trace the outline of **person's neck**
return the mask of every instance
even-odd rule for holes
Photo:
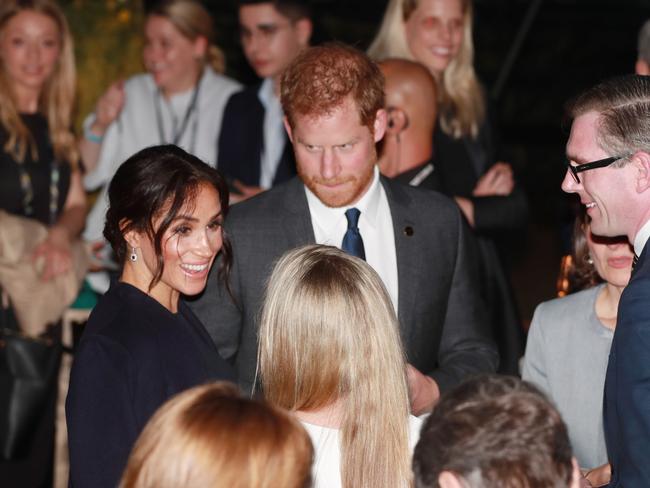
[[[37,112],[39,103],[40,90],[36,89],[29,89],[14,87],[14,92],[16,99],[18,112],[32,114]]]
[[[620,299],[624,287],[620,287],[610,283],[606,283],[602,290],[597,297],[596,306],[596,313],[598,318],[604,326],[612,330],[614,330],[616,326],[617,312]]]
[[[432,137],[416,137],[405,131],[400,134],[400,141],[398,144],[396,136],[388,136],[384,144],[378,163],[381,173],[390,178],[410,170],[418,166],[431,159],[433,151]]]
[[[137,269],[138,264],[143,267],[145,264],[133,263],[127,262],[124,266],[120,281],[131,285],[150,296],[172,313],[177,313],[180,293],[167,285],[160,281],[149,289],[152,277],[147,274],[142,273]]]
[[[183,93],[187,92],[193,89],[197,84],[200,77],[201,70],[193,73],[185,79],[179,81],[179,82],[168,87],[160,87],[160,91],[165,99],[168,100],[174,96]]]
[[[343,420],[344,411],[342,398],[337,400],[325,406],[312,410],[299,410],[295,411],[295,415],[302,421],[311,424],[336,429],[340,428]]]

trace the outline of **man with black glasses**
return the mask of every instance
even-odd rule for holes
[[[620,300],[617,323],[609,359],[605,385],[604,424],[608,455],[612,470],[610,487],[650,487],[650,261],[646,247],[650,234],[650,77],[629,75],[603,82],[580,95],[569,105],[569,115],[574,119],[566,149],[569,166],[562,184],[563,191],[577,194],[591,219],[591,230],[594,234],[609,236],[626,235],[634,245],[636,263],[631,279]]]

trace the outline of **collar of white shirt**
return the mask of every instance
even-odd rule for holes
[[[359,200],[347,206],[339,208],[328,207],[311,191],[305,185],[305,190],[312,221],[316,223],[322,230],[325,236],[331,237],[341,219],[345,219],[345,211],[350,208],[357,208],[368,224],[374,228],[378,227],[378,213],[381,194],[381,186],[378,167],[374,166],[373,180],[369,188],[362,196]]]
[[[647,221],[641,228],[637,234],[634,239],[634,251],[637,256],[640,256],[647,242],[650,237],[650,221]]]

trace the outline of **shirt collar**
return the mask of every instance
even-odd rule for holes
[[[647,221],[641,228],[636,235],[634,239],[634,251],[637,256],[640,256],[647,242],[650,237],[650,221]]]
[[[270,78],[265,78],[262,83],[258,91],[258,98],[267,111],[272,102],[277,102],[277,98],[274,92],[273,87],[273,80]]]
[[[373,172],[373,180],[370,186],[360,199],[344,207],[335,208],[326,206],[307,186],[304,186],[311,215],[328,234],[345,215],[345,211],[350,208],[357,208],[368,223],[373,227],[377,227],[378,212],[381,195],[381,186],[378,167],[375,165]]]

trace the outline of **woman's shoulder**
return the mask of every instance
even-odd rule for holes
[[[140,73],[135,75],[134,75],[124,81],[124,88],[126,95],[148,95],[154,94],[156,90],[156,86],[152,76],[148,73]]]
[[[165,323],[166,309],[152,298],[136,288],[126,283],[119,282],[112,284],[107,293],[100,298],[96,306],[90,315],[83,339],[90,340],[95,336],[107,340],[122,344],[125,348],[130,349],[139,343],[147,340],[150,336],[152,323]]]
[[[242,89],[242,85],[237,81],[222,74],[216,73],[211,67],[206,67],[204,73],[204,78],[202,82],[203,84],[201,90],[205,89],[206,94],[213,96],[217,95],[226,99],[230,97],[230,95]]]
[[[603,285],[599,285],[566,296],[557,298],[543,302],[537,306],[534,313],[533,324],[544,321],[545,327],[560,327],[569,322],[575,322],[576,319],[586,317],[593,313],[593,307],[598,294]]]

